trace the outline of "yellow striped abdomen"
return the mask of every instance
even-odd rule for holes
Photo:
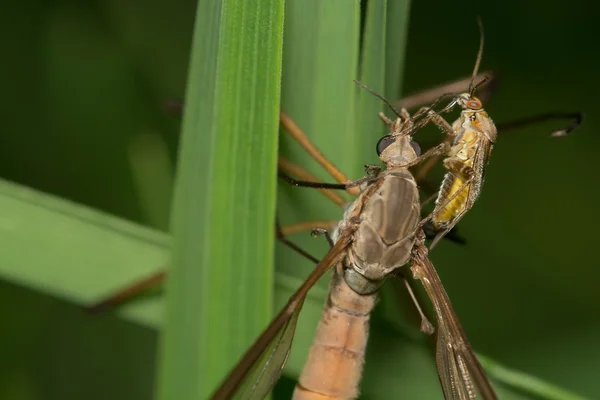
[[[443,229],[456,218],[457,215],[465,208],[470,187],[471,184],[464,185],[467,179],[464,175],[456,172],[450,172],[445,175],[436,203],[435,214],[432,221],[434,225],[437,229]],[[453,199],[448,202],[451,197]]]
[[[454,221],[457,216],[465,210],[472,182],[467,185],[464,183],[469,179],[456,167],[450,169],[445,176],[439,192],[432,222],[437,229],[443,229]],[[458,135],[454,144],[445,163],[450,160],[460,163],[460,168],[473,168],[474,160],[478,150],[480,141],[479,135],[473,130],[468,129]]]

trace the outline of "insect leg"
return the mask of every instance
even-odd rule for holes
[[[420,156],[414,160],[401,166],[405,168],[409,168],[421,162],[426,159],[436,155],[444,154],[448,152],[450,148],[449,143],[443,142],[438,145],[428,150]]]
[[[334,246],[334,242],[328,230],[323,228],[313,228],[311,232],[312,236],[316,237],[320,235],[324,236],[331,248]]]
[[[385,115],[384,113],[380,112],[379,111],[378,116],[386,125],[391,126],[392,126],[393,122],[393,121],[386,116]]]
[[[420,128],[430,121],[440,128],[447,136],[445,142],[449,146],[456,134],[449,123],[438,113],[429,109],[427,117],[417,124]],[[433,156],[422,165],[415,174],[415,179],[418,181],[422,180],[439,161],[443,154],[442,152]]]
[[[322,154],[304,133],[295,123],[293,120],[282,111],[280,114],[280,123],[285,129],[307,152],[314,159],[339,183],[345,183],[350,181],[339,169]],[[359,194],[359,188],[350,186],[347,188],[349,193],[355,196]]]
[[[425,314],[410,282],[404,275],[404,274],[399,271],[395,273],[394,277],[402,281],[412,300],[418,312],[421,319],[421,324],[420,329],[424,334],[430,335],[434,333],[435,329]]]
[[[328,183],[308,181],[303,181],[294,179],[289,176],[281,171],[278,172],[279,177],[286,181],[288,183],[295,186],[306,187],[321,189],[328,189],[347,190],[350,188],[357,187],[366,182],[372,181],[377,179],[377,177],[371,176],[366,176],[362,178],[356,180],[341,184],[333,183]]]
[[[498,131],[500,132],[524,127],[546,121],[553,120],[572,120],[571,124],[565,128],[558,130],[552,132],[551,137],[559,137],[566,136],[578,127],[582,122],[583,118],[583,114],[579,112],[570,113],[558,112],[551,112],[542,114],[524,118],[506,123],[497,124]]]
[[[467,91],[473,76],[468,76],[468,77],[447,83],[413,94],[404,97],[396,102],[396,107],[399,108],[413,109],[433,102],[442,95],[446,93],[459,93]],[[489,82],[495,83],[498,78],[497,74],[491,71],[487,71],[478,74],[475,78],[477,82],[485,77],[489,77],[488,83],[483,90],[478,91],[478,97],[486,104],[495,85]]]
[[[393,125],[394,121],[388,118],[384,113],[380,112],[379,111],[378,116],[386,125],[387,125],[391,127]],[[406,121],[412,118],[406,109],[407,108],[401,108],[400,111],[400,116]]]
[[[167,272],[163,270],[151,275],[135,283],[120,290],[107,298],[89,306],[85,306],[84,310],[89,313],[94,314],[102,313],[124,304],[125,303],[140,295],[149,289],[155,287],[166,279]]]
[[[310,231],[315,228],[321,228],[326,230],[335,228],[339,223],[339,221],[307,221],[281,226],[282,233],[286,236],[295,233],[305,231]]]
[[[451,137],[457,136],[455,132],[450,124],[437,112],[433,110],[428,107],[422,107],[416,114],[422,113],[426,113],[426,118],[425,116],[419,125],[419,128],[422,127],[421,124],[424,125],[430,122],[432,122],[437,126],[447,135]]]
[[[311,181],[315,182],[319,180],[313,175],[301,167],[280,156],[278,159],[278,165],[279,171],[282,171],[286,174],[291,174],[305,181]],[[336,204],[342,207],[348,202],[337,193],[331,190],[322,188],[318,190],[330,200]]]
[[[465,176],[469,179],[471,179],[474,177],[475,173],[472,167],[469,166],[463,162],[453,158],[452,159],[448,159],[444,161],[444,166],[447,170],[459,173]]]
[[[318,265],[319,260],[297,245],[288,239],[287,239],[281,226],[277,218],[276,220],[275,227],[276,238],[289,248]]]

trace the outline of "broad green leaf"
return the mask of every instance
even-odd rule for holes
[[[360,25],[359,1],[337,0],[321,1],[286,1],[282,95],[282,108],[338,168],[352,179],[361,177],[363,173],[362,164],[356,164],[356,153],[363,150],[356,145],[356,88],[353,80],[357,78]],[[292,187],[280,181],[277,212],[282,224],[323,219],[337,220],[342,216],[342,210],[312,189]],[[296,376],[302,367],[320,315],[320,305],[312,314],[306,306],[300,317],[290,357],[287,364],[287,371],[293,371]],[[333,182],[332,178],[286,134],[282,132],[280,154],[307,169],[324,181]],[[303,279],[310,273],[314,265],[283,246],[278,246],[276,267],[278,272]],[[325,239],[312,239],[308,233],[300,233],[290,237],[320,259],[327,250]],[[319,282],[319,288],[326,288],[329,274]],[[283,298],[278,297],[276,305],[282,305]]]

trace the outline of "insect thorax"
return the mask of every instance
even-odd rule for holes
[[[394,270],[404,265],[410,259],[416,228],[420,218],[420,207],[417,187],[413,177],[407,170],[398,168],[384,171],[381,178],[368,187],[346,213],[344,217],[358,216],[357,228],[354,236],[354,240],[344,260],[344,268],[353,270],[369,281],[381,281]],[[361,290],[356,283],[359,279],[352,273],[352,281],[347,281],[355,291]]]

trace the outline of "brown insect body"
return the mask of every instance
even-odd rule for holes
[[[359,384],[362,375],[365,353],[368,339],[370,314],[376,303],[376,293],[359,295],[349,286],[337,270],[334,270],[330,285],[328,298],[299,381],[294,392],[293,399],[298,400],[337,399],[353,399],[359,396]]]
[[[366,184],[355,202],[348,207],[340,224],[334,233],[334,241],[348,229],[354,230],[353,239],[344,259],[335,269],[330,285],[330,293],[305,365],[294,393],[294,400],[347,399],[356,399],[359,394],[358,386],[361,378],[369,329],[369,315],[376,302],[376,292],[389,274],[410,261],[420,214],[420,208],[418,188],[413,176],[404,165],[417,159],[419,155],[411,145],[411,136],[402,132],[400,118],[392,124],[392,132],[389,144],[380,154],[380,158],[389,168],[377,174],[377,180]]]

